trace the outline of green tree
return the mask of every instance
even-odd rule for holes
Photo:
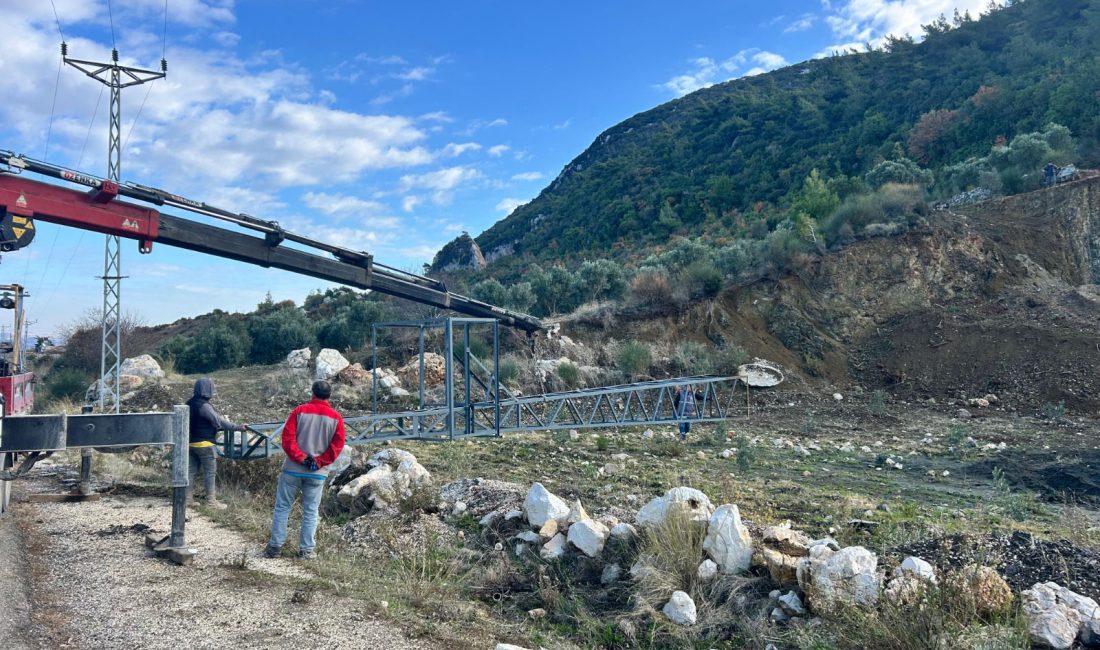
[[[272,310],[250,319],[248,325],[248,331],[252,341],[250,358],[252,362],[260,364],[270,364],[282,360],[292,350],[308,347],[314,340],[313,328],[310,322],[303,313],[296,308],[285,307]]]

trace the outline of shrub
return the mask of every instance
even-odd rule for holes
[[[888,183],[928,186],[933,182],[933,173],[921,168],[914,162],[906,158],[901,158],[897,160],[890,160],[879,163],[866,174],[866,181],[872,188],[877,189]]]
[[[735,439],[735,444],[737,451],[735,462],[739,470],[743,472],[748,471],[752,466],[756,460],[756,454],[749,440],[745,434],[741,434]]]
[[[513,383],[518,379],[520,370],[519,365],[513,357],[505,357],[499,360],[499,379],[502,384],[509,384]]]
[[[708,298],[712,298],[718,294],[722,286],[722,274],[710,261],[698,261],[683,271],[693,296],[700,296]]]
[[[647,344],[639,342],[626,342],[621,345],[616,355],[617,367],[623,375],[629,378],[644,374],[648,371],[652,362],[652,354],[650,348]]]
[[[611,260],[602,259],[594,261],[586,261],[577,269],[575,287],[578,293],[576,300],[578,304],[592,300],[600,300],[607,299],[616,300],[621,298],[626,294],[627,288],[626,275],[621,265]]]
[[[83,400],[88,388],[95,379],[92,375],[75,368],[62,368],[48,373],[43,382],[47,399],[53,400],[69,400],[78,401]]]
[[[497,306],[503,306],[509,302],[509,290],[505,287],[496,279],[490,278],[474,285],[471,290],[472,297],[480,301]]]
[[[671,363],[675,372],[685,375],[702,375],[711,373],[713,366],[710,352],[705,345],[692,341],[683,341],[676,346],[670,358]]]
[[[248,329],[252,342],[250,359],[255,363],[268,364],[280,361],[292,350],[309,346],[314,340],[311,324],[304,314],[294,307],[275,310],[263,316],[253,316],[248,323]]]
[[[1066,410],[1064,401],[1060,401],[1056,404],[1050,402],[1042,404],[1040,411],[1040,415],[1043,419],[1054,420],[1061,419],[1065,414]]]
[[[718,350],[713,359],[712,369],[714,373],[726,376],[734,376],[738,374],[740,366],[749,361],[749,355],[744,349],[736,345],[727,345]]]
[[[581,384],[581,380],[579,368],[574,364],[570,362],[564,362],[558,366],[557,371],[558,375],[568,388],[576,388]]]
[[[248,358],[251,346],[250,336],[240,327],[234,327],[227,323],[219,323],[214,325],[192,338],[188,346],[177,359],[177,365],[184,374],[204,373],[223,368],[237,367],[243,364]]]
[[[655,311],[669,311],[675,304],[673,289],[667,272],[663,269],[652,268],[639,271],[631,281],[631,296],[636,304]]]

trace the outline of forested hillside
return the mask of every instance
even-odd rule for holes
[[[1100,53],[1100,4],[1094,0],[1021,0],[981,17],[957,16],[928,25],[922,42],[893,38],[881,49],[805,62],[772,72],[716,85],[641,113],[605,131],[536,198],[476,238],[495,276],[518,276],[529,261],[580,259],[599,256],[625,259],[646,245],[662,243],[677,235],[759,239],[796,214],[791,212],[813,169],[839,201],[875,190],[875,181],[917,182],[936,199],[980,185],[996,193],[1011,194],[1037,186],[1044,156],[1057,156],[1056,162],[1091,165],[1100,160]],[[434,266],[439,270],[452,261],[441,253]],[[1051,123],[1069,128],[1051,135]],[[803,231],[820,223],[794,224]],[[808,215],[821,222],[831,214]]]

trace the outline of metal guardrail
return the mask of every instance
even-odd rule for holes
[[[496,425],[497,401],[490,400],[450,409],[445,406],[344,418],[348,445],[370,444],[391,440],[453,440],[529,431],[655,425],[672,425],[682,422],[716,422],[748,413],[749,388],[738,377],[697,376],[500,399],[499,404],[499,430]],[[276,441],[284,422],[250,424],[250,430],[242,433],[225,433],[218,444],[222,456],[237,459],[258,459],[282,452]],[[702,394],[695,417],[677,417],[674,406],[675,388],[689,384]]]

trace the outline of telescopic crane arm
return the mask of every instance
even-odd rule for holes
[[[120,184],[0,150],[0,164],[8,167],[0,172],[0,231],[4,235],[0,250],[15,250],[29,244],[33,236],[33,220],[53,223],[137,240],[141,253],[151,252],[154,242],[265,267],[273,267],[361,289],[367,289],[477,317],[492,318],[532,334],[545,328],[539,318],[505,309],[448,291],[443,282],[375,263],[369,253],[332,245],[284,230],[277,222],[267,221],[242,213],[235,213],[153,188],[130,183]],[[165,205],[226,221],[263,234],[262,238],[167,214],[148,207],[118,200],[122,196],[159,206]],[[90,187],[87,193],[26,178],[23,170]],[[326,253],[332,257],[282,245],[288,241]]]

